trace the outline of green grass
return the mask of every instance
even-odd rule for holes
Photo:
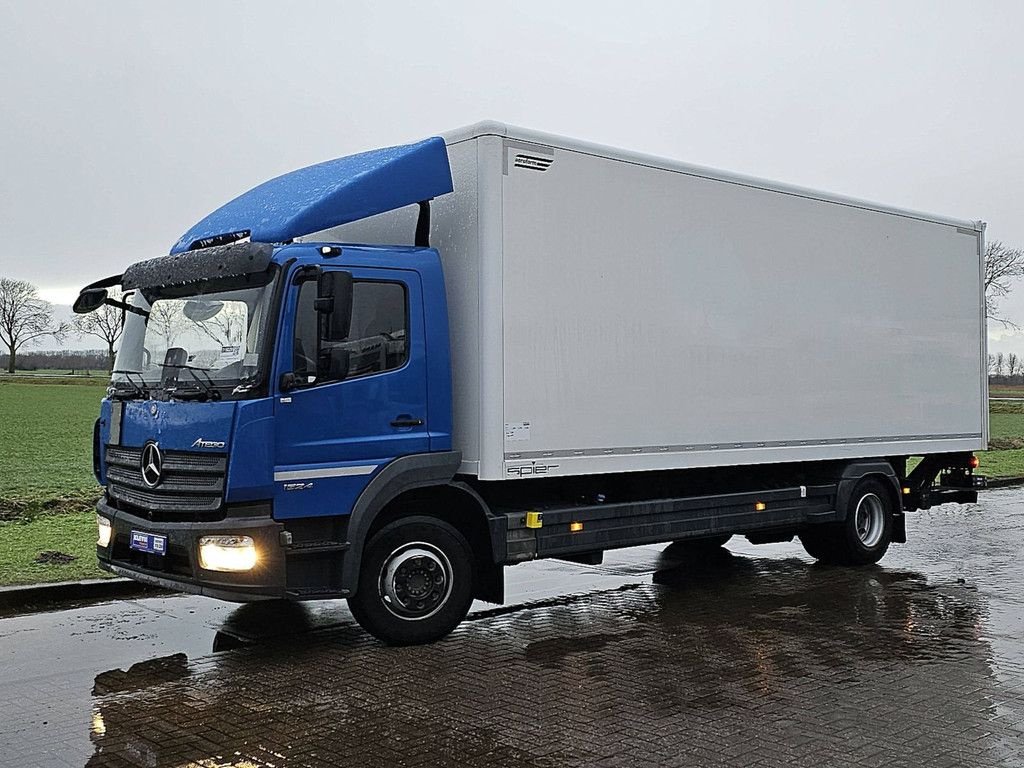
[[[1024,386],[1014,385],[989,385],[989,397],[1024,397]]]
[[[11,383],[0,381],[0,563],[0,585],[57,581],[106,576],[96,565],[94,544],[96,533],[93,506],[101,491],[92,474],[92,429],[104,391],[105,380],[99,379],[91,386],[67,386],[51,383]],[[67,564],[38,564],[33,559],[46,550],[62,552],[77,558]]]
[[[26,584],[103,577],[111,575],[97,568],[95,542],[97,533],[94,512],[74,512],[76,513],[42,515],[27,521],[0,522],[0,585]],[[47,551],[59,552],[76,558],[70,562],[62,564],[43,564],[35,562],[36,557]]]
[[[9,374],[0,371],[0,384],[9,383],[41,385],[51,385],[55,384],[68,385],[105,386],[109,381],[111,375],[107,372],[91,371],[88,376],[77,372],[73,375],[65,371],[54,371],[46,370],[34,372],[18,372],[14,374]]]
[[[93,424],[99,413],[100,401],[105,393],[102,385],[65,387],[57,384],[0,383],[0,499],[49,499],[98,493],[98,487],[92,474],[92,442]]]
[[[977,472],[982,475],[992,478],[1024,477],[1024,449],[1016,449],[1014,450],[993,450],[977,453],[980,463]]]

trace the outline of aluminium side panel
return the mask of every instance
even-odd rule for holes
[[[979,232],[955,225],[776,189],[769,189],[582,151],[568,146],[493,136],[480,139],[502,143],[501,289],[489,297],[502,305],[502,397],[504,466],[499,474],[490,462],[481,478],[512,478],[976,450],[985,447],[984,321],[980,311]],[[496,441],[489,421],[483,425],[482,453]]]

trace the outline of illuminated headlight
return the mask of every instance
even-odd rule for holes
[[[251,570],[257,563],[257,553],[253,539],[248,536],[218,535],[216,536],[204,536],[199,539],[199,566],[205,570],[238,572]]]
[[[97,523],[98,531],[97,546],[105,548],[109,546],[112,535],[112,528],[110,520],[100,515],[97,515]]]

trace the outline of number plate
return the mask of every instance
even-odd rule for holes
[[[163,535],[153,534],[133,530],[131,533],[130,548],[139,551],[151,554],[165,555],[167,550],[167,537]]]

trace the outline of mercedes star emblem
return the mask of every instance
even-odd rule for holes
[[[143,449],[141,456],[140,467],[143,481],[148,487],[152,488],[158,485],[161,479],[162,473],[162,455],[156,443],[147,443]]]

